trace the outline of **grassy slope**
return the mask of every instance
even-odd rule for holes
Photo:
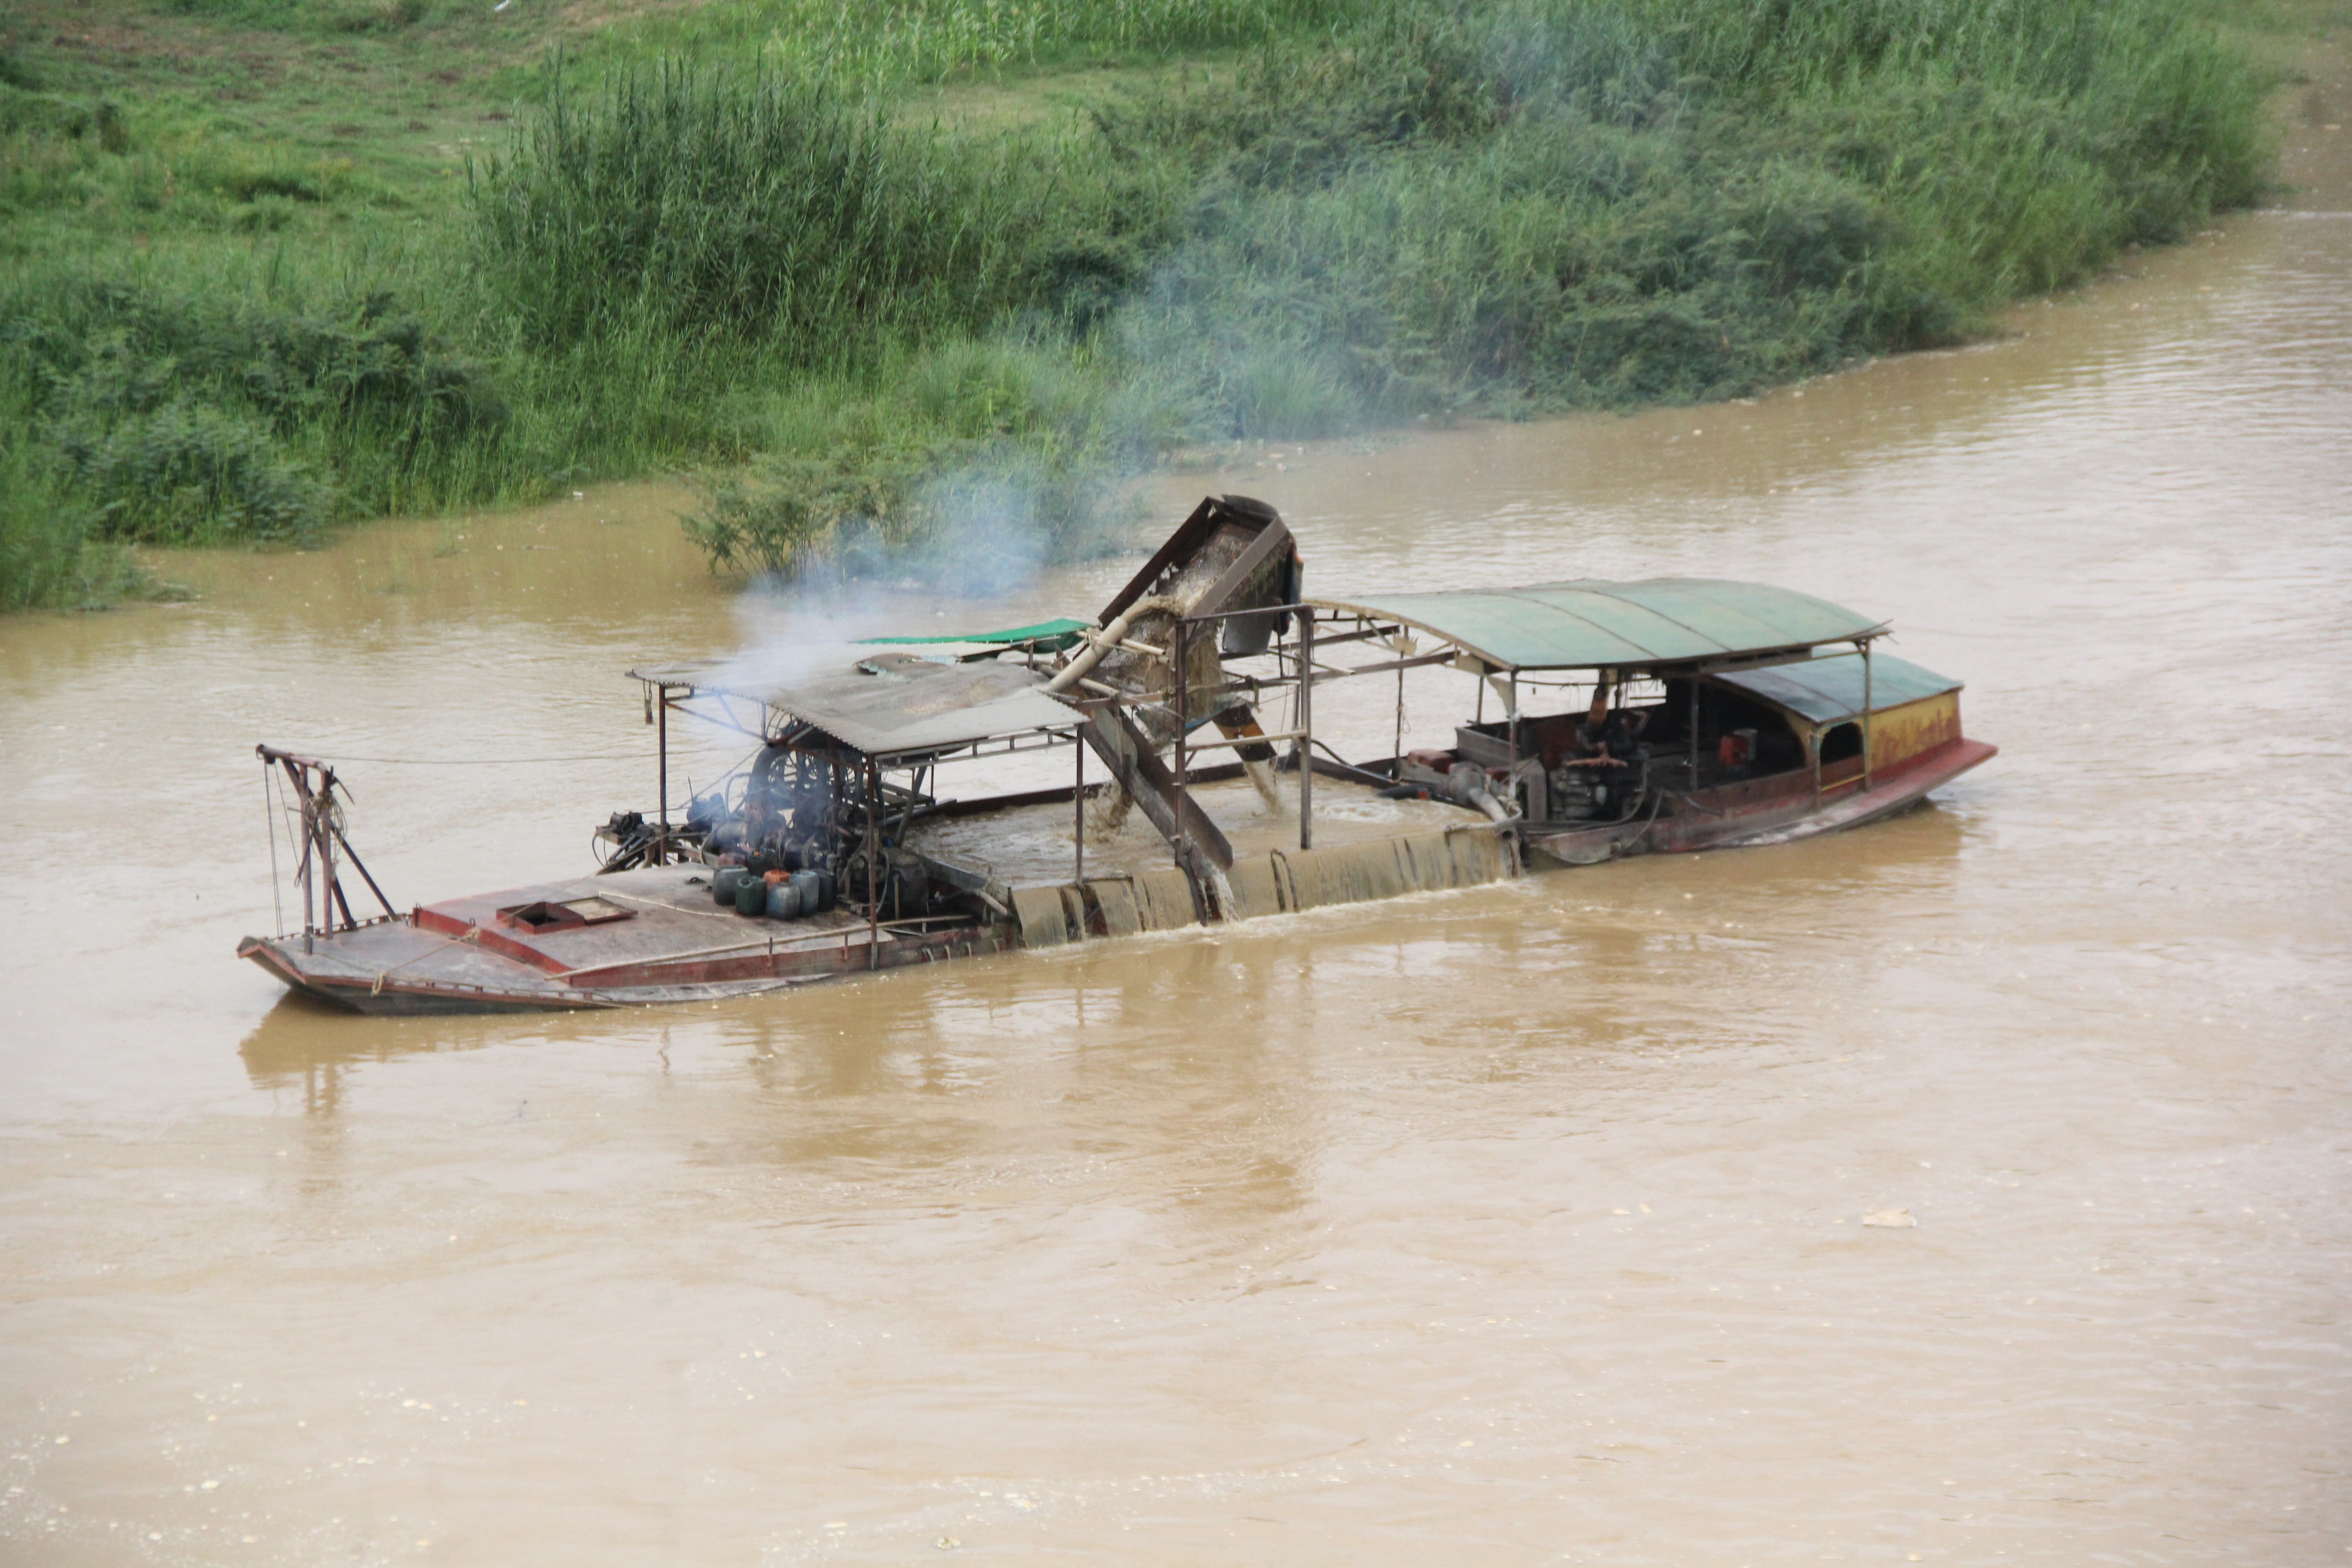
[[[667,47],[721,50],[752,38],[769,62],[811,69],[809,43],[858,89],[895,94],[958,76],[1039,75],[1038,61],[1155,64],[1121,42],[1153,4],[1028,7],[1059,27],[992,37],[1005,8],[946,1],[928,6],[929,30],[908,38],[899,14],[794,4],[492,8],[452,0],[361,0],[317,6],[278,0],[26,0],[0,19],[0,384],[12,408],[0,439],[0,608],[102,597],[126,581],[108,540],[300,540],[334,519],[532,497],[593,476],[629,475],[678,461],[738,461],[772,434],[772,408],[740,420],[729,391],[805,377],[760,351],[606,337],[554,347],[518,342],[508,300],[478,277],[464,218],[468,175],[547,91],[550,58],[562,49],[575,80]],[[1174,0],[1166,14],[1244,37],[1262,33],[1251,6]],[[1162,26],[1144,41],[1185,43],[1184,26]]]
[[[96,354],[136,380],[126,332],[85,296],[99,279],[208,326],[268,295],[336,294],[353,256],[381,257],[451,225],[457,212],[466,154],[499,136],[538,38],[483,24],[475,6],[416,26],[394,26],[399,12],[193,5],[170,10],[127,0],[89,5],[26,0],[0,23],[0,608],[96,603],[146,586],[121,547],[123,539],[221,532],[216,518],[171,516],[215,508],[219,482],[180,484],[150,518],[108,518],[102,484],[172,489],[169,454],[100,454],[100,487],[60,471],[58,411],[38,337],[84,332]],[[267,534],[273,501],[297,535],[335,512],[266,439],[240,441],[217,430],[209,453]],[[76,114],[111,118],[110,137],[71,123]],[[98,388],[95,400],[120,404],[137,388]],[[189,360],[185,343],[147,358]]]
[[[448,0],[20,0],[5,23],[0,157],[0,605],[70,601],[121,585],[119,538],[299,538],[326,520],[504,498],[678,461],[760,462],[714,497],[704,535],[722,560],[756,567],[941,542],[959,520],[1068,550],[1103,521],[1108,479],[1174,441],[1241,433],[1307,434],[1448,407],[1502,411],[1723,395],[1866,352],[1964,332],[2001,297],[2058,282],[2248,191],[2243,169],[2136,198],[2100,170],[2160,175],[2161,154],[2089,146],[2047,87],[1971,96],[1968,58],[1837,76],[1884,39],[1821,37],[1759,49],[1737,6],[1614,6],[1606,35],[1419,25],[1371,37],[1333,26],[1354,5],[1192,0],[850,9],[785,0],[560,12],[521,0],[505,15]],[[644,266],[605,220],[685,187],[568,186],[538,160],[537,205],[503,226],[468,222],[467,166],[548,100],[548,48],[562,43],[575,100],[659,49],[764,62],[770,83],[815,74],[890,104],[871,203],[902,226],[877,265],[971,233],[995,247],[961,273],[933,258],[856,307],[808,306],[791,332],[763,323],[780,286],[767,244],[728,243],[740,150],[639,123],[613,147],[702,182],[665,222],[695,235],[710,307],[681,310],[673,287],[630,296],[595,282]],[[741,114],[744,88],[705,79],[689,108]],[[776,147],[834,121],[768,109]],[[1933,6],[1887,0],[1819,13],[1929,15]],[[2273,33],[2308,27],[2317,12],[2278,0]],[[2221,80],[2190,87],[2228,114],[2247,97]],[[740,321],[723,301],[748,286],[771,291]],[[1559,62],[1614,58],[1590,80]]]

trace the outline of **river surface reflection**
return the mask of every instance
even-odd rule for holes
[[[322,553],[175,562],[205,592],[192,605],[0,623],[0,795],[9,805],[0,943],[11,959],[0,1095],[0,1555],[12,1563],[635,1564],[935,1560],[1162,1563],[2338,1563],[2348,1547],[2347,905],[2352,672],[2352,183],[2343,142],[2311,126],[2289,137],[2296,195],[1960,352],[1878,363],[1745,405],[1440,433],[1169,478],[1160,510],[1234,488],[1282,507],[1324,588],[1692,573],[1774,580],[1891,617],[1903,656],[1968,678],[1968,726],[2004,750],[1925,810],[1855,834],[1762,850],[1619,863],[1490,889],[949,966],[695,1010],[548,1019],[360,1020],[286,998],[230,949],[272,921],[254,740],[298,743],[353,761],[353,836],[404,902],[584,864],[588,826],[651,783],[628,663],[737,645],[747,626],[675,530],[677,491],[604,489],[532,513],[363,530]],[[982,605],[881,593],[842,625],[1090,608],[1133,563],[1107,562]],[[1414,731],[1443,736],[1454,712],[1435,682],[1410,694]],[[1383,741],[1392,690],[1330,699]]]

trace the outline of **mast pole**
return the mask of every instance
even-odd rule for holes
[[[302,806],[303,845],[299,874],[302,889],[304,927],[304,952],[312,953],[315,921],[313,894],[313,866],[316,846],[313,822],[314,805],[307,782],[290,761],[283,763]]]
[[[331,768],[321,767],[320,771],[321,785],[318,798],[318,810],[313,818],[313,831],[319,842],[321,887],[326,933],[331,936],[334,933],[336,900],[339,889],[334,869],[331,819],[333,807],[334,775]]]

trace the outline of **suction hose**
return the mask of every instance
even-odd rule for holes
[[[1472,763],[1459,763],[1451,769],[1446,783],[1446,793],[1461,804],[1479,809],[1492,821],[1500,823],[1511,820],[1511,814],[1486,787],[1487,776],[1486,770]]]
[[[1511,820],[1511,815],[1496,798],[1492,794],[1483,789],[1473,789],[1466,792],[1467,803],[1481,810],[1492,822],[1504,823]]]
[[[1181,616],[1190,607],[1185,601],[1164,595],[1141,598],[1097,632],[1088,634],[1088,642],[1043,689],[1047,694],[1056,694],[1071,689],[1121,641],[1136,620],[1152,613],[1165,613]]]

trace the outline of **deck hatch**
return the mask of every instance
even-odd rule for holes
[[[535,935],[635,918],[636,911],[599,895],[561,901],[541,900],[498,910],[497,918],[505,924]]]

